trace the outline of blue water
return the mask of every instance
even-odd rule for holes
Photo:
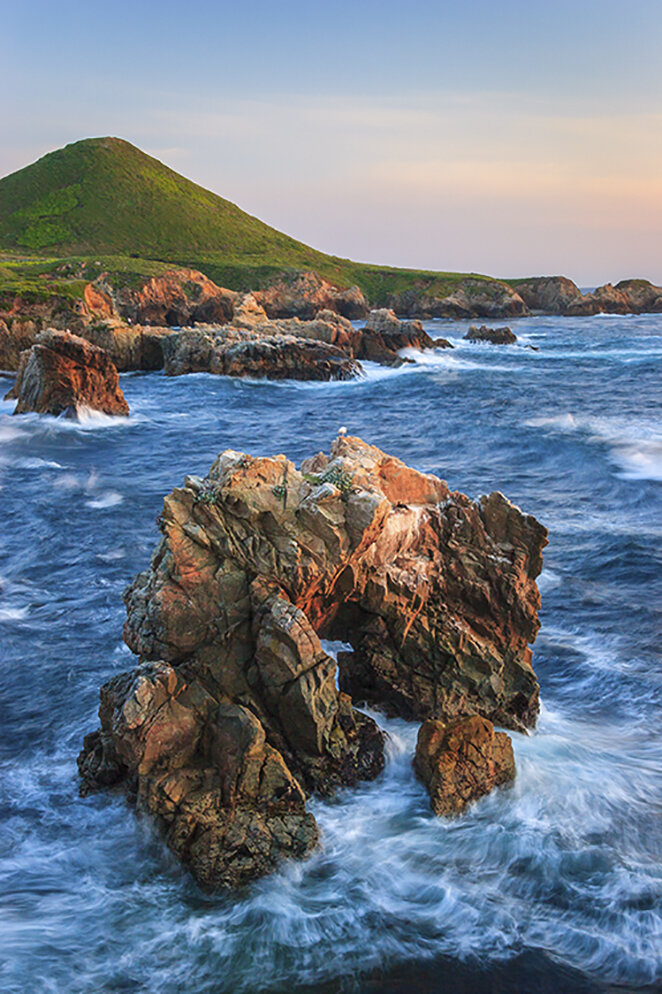
[[[127,420],[92,417],[81,424],[31,416],[11,418],[12,403],[0,403],[0,653],[3,667],[0,688],[0,989],[4,992],[91,992],[380,991],[590,991],[654,989],[662,984],[662,316],[527,319],[512,323],[521,343],[503,348],[461,342],[464,323],[428,322],[429,332],[451,338],[459,347],[453,352],[415,354],[415,363],[394,371],[371,366],[362,381],[332,384],[256,383],[200,375],[168,379],[159,374],[126,374],[121,381],[133,415]],[[551,530],[542,578],[542,629],[533,653],[544,702],[536,734],[513,737],[519,773],[514,788],[488,796],[455,822],[435,818],[410,768],[417,726],[378,718],[390,734],[388,766],[380,780],[312,806],[323,833],[319,852],[234,896],[204,897],[120,795],[77,796],[75,759],[83,734],[95,727],[99,685],[134,662],[121,640],[123,588],[146,563],[159,535],[155,523],[163,495],[190,473],[202,474],[226,446],[262,455],[283,452],[296,461],[329,445],[340,425],[473,496],[498,488]]]

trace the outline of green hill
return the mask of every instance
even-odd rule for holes
[[[390,294],[417,287],[443,296],[468,274],[422,272],[361,264],[321,253],[261,222],[222,197],[202,188],[122,139],[108,137],[82,140],[48,154],[36,162],[0,180],[0,290],[43,288],[67,278],[90,279],[104,269],[128,280],[155,274],[168,264],[184,265],[199,269],[220,284],[239,289],[259,288],[287,272],[312,269],[341,286],[358,283],[371,301],[379,303]]]

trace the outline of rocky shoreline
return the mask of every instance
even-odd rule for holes
[[[604,313],[662,313],[662,289],[645,280],[632,279],[605,285],[586,295],[566,277],[539,277],[508,282],[467,277],[447,296],[431,296],[425,287],[387,296],[385,310],[401,321],[400,325],[370,326],[371,305],[357,286],[341,290],[311,271],[252,293],[241,293],[220,287],[202,273],[189,269],[175,269],[162,276],[146,279],[137,287],[115,286],[107,273],[85,285],[81,300],[50,294],[39,296],[5,293],[0,299],[0,369],[17,370],[21,352],[33,346],[39,331],[51,328],[72,331],[106,350],[119,371],[160,369],[164,364],[163,343],[177,328],[204,331],[225,329],[226,333],[253,331],[254,339],[285,335],[317,339],[346,352],[350,358],[395,362],[397,349],[410,345],[429,348],[431,344],[419,321],[426,318],[510,318],[542,313],[576,316]],[[366,320],[367,335],[361,341],[350,321]],[[335,327],[319,328],[319,321]],[[249,337],[237,334],[234,341]]]
[[[167,844],[204,888],[235,887],[271,871],[283,857],[302,858],[317,845],[318,831],[305,799],[378,776],[384,766],[383,732],[352,701],[369,702],[401,716],[434,721],[419,739],[416,769],[430,788],[434,811],[459,814],[469,801],[515,776],[508,735],[493,732],[493,722],[522,732],[536,723],[539,690],[529,648],[539,630],[537,580],[547,531],[496,492],[476,502],[360,440],[339,433],[329,455],[317,454],[297,468],[283,456],[257,458],[231,451],[222,452],[205,478],[189,477],[165,499],[159,522],[162,536],[148,567],[126,590],[125,642],[138,658],[137,669],[114,677],[101,688],[100,728],[86,737],[79,761],[83,792],[120,786],[161,828]],[[322,647],[324,637],[352,643],[352,650],[333,659]]]

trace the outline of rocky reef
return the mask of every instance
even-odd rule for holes
[[[229,450],[220,455],[205,478],[191,477],[165,498],[159,522],[162,536],[148,568],[126,590],[125,642],[140,659],[136,670],[113,678],[101,689],[100,729],[87,737],[78,762],[85,791],[121,784],[162,827],[167,843],[205,888],[239,884],[269,871],[281,857],[306,855],[317,842],[317,830],[304,798],[377,776],[383,767],[383,736],[373,720],[353,706],[352,700],[369,701],[408,718],[452,720],[477,715],[519,731],[535,724],[539,692],[528,645],[537,635],[539,598],[536,582],[547,531],[496,492],[476,502],[357,438],[340,435],[330,450],[305,460],[299,469],[283,456],[256,458]],[[339,671],[319,640],[326,638],[350,642],[354,651],[339,654]]]
[[[76,415],[83,409],[90,409],[110,415],[129,415],[129,408],[121,389],[117,370],[105,351],[70,333],[51,329],[38,333],[34,346],[21,353],[15,384],[5,398],[18,400],[13,414],[32,412],[57,415],[63,414]]]
[[[514,344],[517,340],[517,338],[510,328],[505,326],[496,328],[491,328],[484,325],[480,326],[472,325],[464,336],[466,340],[477,342],[485,342],[498,345],[509,344]]]

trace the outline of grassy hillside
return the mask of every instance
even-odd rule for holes
[[[359,285],[374,304],[383,302],[391,294],[418,287],[443,297],[468,274],[424,272],[361,264],[321,253],[263,223],[221,197],[202,188],[125,141],[115,138],[94,138],[73,143],[0,180],[0,291],[44,292],[65,286],[75,295],[80,283],[108,270],[120,281],[136,281],[161,272],[174,264],[197,268],[221,285],[243,290],[261,287],[288,273],[312,269],[340,286]]]

